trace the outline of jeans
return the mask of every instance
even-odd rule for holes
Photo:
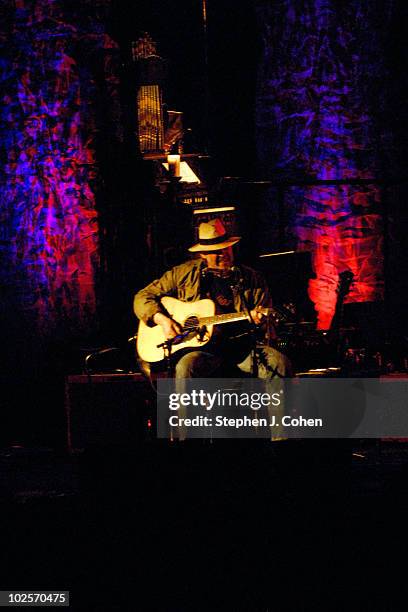
[[[216,372],[220,372],[218,377],[222,378],[222,366],[226,365],[222,357],[201,350],[199,351],[194,351],[184,354],[177,362],[175,368],[175,378],[205,378],[210,377]],[[289,359],[284,355],[271,347],[264,345],[257,346],[258,358],[258,378],[264,379],[273,378],[274,376],[283,377],[287,377],[292,375],[291,365]],[[249,376],[252,371],[252,353],[250,353],[242,362],[236,365],[237,370],[236,375],[239,376],[240,372]]]
[[[179,393],[185,393],[186,379],[195,378],[209,378],[213,376],[218,378],[248,376],[252,374],[252,352],[242,362],[236,365],[232,373],[231,368],[221,357],[205,351],[192,351],[181,356],[177,362],[175,368],[176,387]],[[258,378],[266,380],[270,393],[279,392],[281,388],[280,378],[292,376],[291,363],[286,356],[271,347],[264,345],[257,346]],[[282,440],[281,427],[275,427],[271,433],[271,440]],[[279,421],[284,411],[282,402],[278,411],[269,406],[268,411],[270,418],[275,414],[279,414]],[[181,426],[175,435],[181,440],[185,440],[185,430]],[[186,417],[186,408],[180,407],[178,413],[180,417]]]

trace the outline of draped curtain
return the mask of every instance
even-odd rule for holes
[[[108,2],[83,1],[74,3],[57,0],[1,0],[0,5],[0,78],[1,90],[0,123],[0,141],[2,164],[0,171],[0,244],[2,259],[2,285],[7,289],[10,320],[18,311],[33,331],[49,334],[58,329],[83,329],[95,323],[98,277],[101,271],[100,242],[100,228],[97,198],[100,179],[96,142],[100,131],[110,129],[109,121],[119,129],[119,107],[117,63],[118,49],[105,31],[104,20]]]
[[[258,0],[256,5],[263,46],[263,54],[258,76],[256,119],[258,156],[263,176],[285,184],[282,193],[284,217],[276,220],[274,224],[285,223],[283,246],[312,251],[316,278],[309,281],[309,294],[316,306],[319,328],[328,328],[333,314],[339,273],[349,269],[356,277],[348,301],[382,301],[384,293],[383,250],[383,222],[384,206],[382,180],[392,172],[394,155],[387,85],[392,71],[389,51],[390,25],[395,17],[395,4],[392,0],[374,3],[361,0],[339,3],[332,0],[277,0],[273,2]],[[276,191],[272,189],[266,199],[266,208],[277,213]]]

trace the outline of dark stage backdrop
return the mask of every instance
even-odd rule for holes
[[[351,270],[356,278],[348,300],[354,302],[376,302],[384,299],[384,258],[390,216],[394,219],[396,192],[386,188],[389,182],[398,184],[407,175],[403,162],[407,150],[406,129],[406,53],[403,46],[403,31],[407,24],[406,3],[389,0],[371,2],[356,0],[344,3],[333,0],[258,0],[256,5],[263,42],[263,57],[259,71],[256,114],[257,130],[256,136],[261,177],[280,182],[282,187],[271,186],[265,198],[264,209],[260,216],[261,242],[271,250],[290,248],[312,251],[316,279],[310,280],[309,293],[317,308],[319,326],[324,329],[330,325],[334,307],[338,274],[344,270]]]

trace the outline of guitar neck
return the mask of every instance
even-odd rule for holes
[[[200,325],[216,325],[248,319],[248,314],[244,312],[234,312],[232,313],[215,315],[210,317],[204,317],[199,319]]]
[[[199,325],[216,325],[244,320],[248,320],[250,318],[246,312],[233,312],[231,313],[215,315],[210,317],[204,317],[199,319]],[[274,310],[273,308],[263,308],[261,311],[264,315],[273,314]]]

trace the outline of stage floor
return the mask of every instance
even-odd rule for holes
[[[375,577],[391,567],[402,541],[408,507],[407,467],[408,463],[408,444],[395,441],[355,441],[351,462],[348,462],[350,447],[339,446],[334,454],[315,444],[304,447],[294,442],[252,446],[219,445],[215,450],[201,447],[150,445],[132,452],[121,449],[97,449],[75,457],[45,448],[3,448],[0,453],[0,479],[2,494],[1,548],[3,557],[2,589],[71,590],[71,610],[142,610],[185,611],[207,609],[264,611],[276,609],[273,604],[277,589],[291,604],[288,609],[311,609],[304,602],[320,599],[327,586],[333,597],[338,587],[345,594],[352,582],[362,581],[362,570],[370,572],[370,594],[375,591],[377,603],[387,595]],[[344,608],[332,599],[332,609],[359,609],[355,598]]]

